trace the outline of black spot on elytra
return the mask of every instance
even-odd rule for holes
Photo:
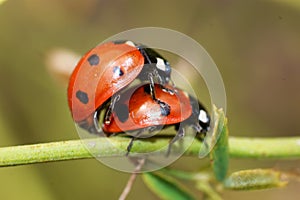
[[[120,67],[121,66],[116,66],[113,68],[113,72],[116,76],[120,77],[118,76],[123,76],[124,74],[124,73]]]
[[[87,93],[86,93],[82,91],[78,90],[76,93],[76,96],[79,100],[81,102],[84,104],[86,104],[90,101],[89,100]]]
[[[123,123],[127,121],[129,117],[129,110],[127,105],[123,104],[116,104],[114,110],[114,111],[116,114],[119,120]]]
[[[90,64],[92,66],[98,65],[100,61],[100,59],[98,55],[94,54],[92,55],[88,58],[89,65]]]
[[[150,95],[151,93],[150,84],[148,84],[144,86],[144,92]]]
[[[165,103],[160,101],[159,103],[161,112],[162,117],[163,116],[167,116],[171,113],[170,112],[171,109],[169,105]]]

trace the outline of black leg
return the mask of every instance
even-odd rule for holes
[[[157,101],[155,94],[155,90],[154,92],[155,88],[154,90],[155,85],[153,77],[153,74],[150,73],[148,76],[148,78],[150,82],[150,94],[153,100]]]
[[[163,91],[168,93],[172,95],[174,95],[176,92],[177,91],[169,88],[165,88],[165,87],[161,85],[161,87]]]
[[[160,83],[160,87],[163,91],[168,93],[172,95],[174,95],[176,91],[175,89],[175,85],[173,81],[169,80],[169,82],[173,89],[167,88],[164,86],[166,84],[158,74],[156,75],[154,75],[158,77]]]
[[[154,76],[157,76],[159,80],[160,85],[159,83],[161,89],[165,92],[170,93],[168,94],[174,95],[176,91],[176,90],[171,89],[164,87],[164,86],[163,82],[164,83],[161,78],[157,73],[157,75],[155,74],[150,73],[148,76],[148,78],[150,82],[150,94],[153,100],[157,100],[156,98],[154,86],[155,85],[154,80]],[[175,87],[174,85],[173,88]]]
[[[196,138],[200,139],[200,141],[204,141],[205,135],[206,137],[206,132],[208,132],[204,129],[203,129],[199,123],[195,123],[191,125],[192,127],[196,132]]]
[[[135,137],[132,137],[127,147],[126,157],[127,156],[128,156],[130,152],[133,145],[133,143],[135,139]]]
[[[199,123],[196,123],[192,125],[192,127],[197,133],[197,134],[201,132],[202,132],[203,129],[202,128]]]
[[[99,126],[99,113],[101,113],[97,110],[96,110],[93,116],[93,126],[95,130],[97,133],[97,134],[100,133],[100,129],[101,130]]]
[[[126,156],[128,156],[130,152],[133,145],[134,140],[137,138],[139,138],[137,137],[143,133],[143,130],[139,130],[134,136],[133,135],[127,147],[127,151]]]
[[[84,120],[78,123],[78,125],[82,128],[86,130],[90,133],[94,134],[101,135],[101,130],[99,126],[99,112],[97,109],[94,113]]]
[[[169,143],[169,144],[166,156],[168,157],[171,151],[172,146],[175,142],[184,137],[185,133],[184,129],[183,128],[179,128],[178,132],[177,133],[174,137]]]
[[[162,110],[162,114],[165,116],[167,116],[170,112],[170,106],[166,103],[156,98],[154,87],[155,87],[154,83],[153,74],[150,73],[148,76],[150,82],[149,86],[150,90],[150,94],[152,98],[155,102],[159,104]],[[160,86],[164,88],[162,85]]]
[[[107,110],[104,121],[105,124],[108,125],[111,123],[111,116],[116,102],[119,101],[120,97],[120,95],[116,95],[111,101],[111,102]]]

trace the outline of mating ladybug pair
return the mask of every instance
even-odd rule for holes
[[[81,127],[92,133],[98,134],[102,131],[99,125],[99,116],[101,111],[106,111],[102,121],[102,130],[107,136],[118,133],[127,132],[134,132],[131,142],[128,146],[127,151],[129,152],[135,138],[146,132],[150,133],[165,126],[174,125],[177,132],[176,136],[170,141],[169,150],[172,144],[184,136],[184,127],[191,126],[199,133],[206,133],[210,125],[210,119],[208,113],[198,101],[183,91],[174,87],[171,83],[171,68],[169,64],[163,57],[153,50],[145,46],[136,44],[131,41],[123,40],[104,43],[92,49],[83,56],[79,62],[71,75],[68,90],[68,102],[74,121]],[[135,80],[140,80],[142,84],[131,86]]]

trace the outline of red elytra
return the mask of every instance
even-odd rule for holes
[[[173,94],[164,90],[157,84],[155,84],[155,88],[156,98],[164,102],[169,106],[169,110],[164,110],[156,101],[152,99],[148,91],[149,85],[144,85],[135,90],[135,91],[131,89],[124,94],[122,94],[121,99],[115,104],[115,108],[112,114],[111,123],[108,125],[104,123],[102,126],[104,132],[108,135],[115,133],[120,133],[120,132],[136,130],[159,125],[170,125],[179,123],[189,118],[192,114],[192,108],[190,102],[189,96],[184,92],[178,89],[175,90],[178,91]]]
[[[140,51],[131,43],[121,43],[109,42],[100,45],[92,49],[81,58],[73,72],[70,78],[68,90],[68,103],[75,122],[79,122],[88,118],[95,113],[96,110],[115,93],[119,91],[133,81],[139,74],[142,70],[144,63],[144,58]]]

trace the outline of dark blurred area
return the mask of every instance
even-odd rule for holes
[[[78,138],[67,104],[66,87],[62,86],[49,74],[45,62],[48,53],[55,48],[67,48],[81,55],[99,43],[112,35],[131,28],[151,26],[174,29],[190,36],[204,47],[218,66],[224,80],[227,96],[227,114],[229,121],[230,134],[236,136],[258,137],[297,136],[300,132],[299,121],[300,105],[300,55],[300,4],[297,0],[282,1],[278,0],[260,1],[232,1],[228,0],[200,1],[196,0],[188,1],[134,1],[72,0],[29,0],[17,1],[9,0],[0,5],[0,129],[0,146],[7,146],[74,139]],[[130,175],[108,168],[94,159],[51,163],[0,169],[1,199],[116,199],[120,194]],[[246,192],[224,192],[224,199],[296,199],[300,185],[293,182],[284,189]],[[299,161],[253,160],[232,160],[230,170],[266,167],[273,167],[286,170],[292,170],[299,167]],[[157,199],[143,184],[142,180],[138,179],[128,199]],[[208,161],[195,158],[181,158],[173,166],[182,169],[196,170]],[[170,63],[176,64],[177,60],[171,58]]]

